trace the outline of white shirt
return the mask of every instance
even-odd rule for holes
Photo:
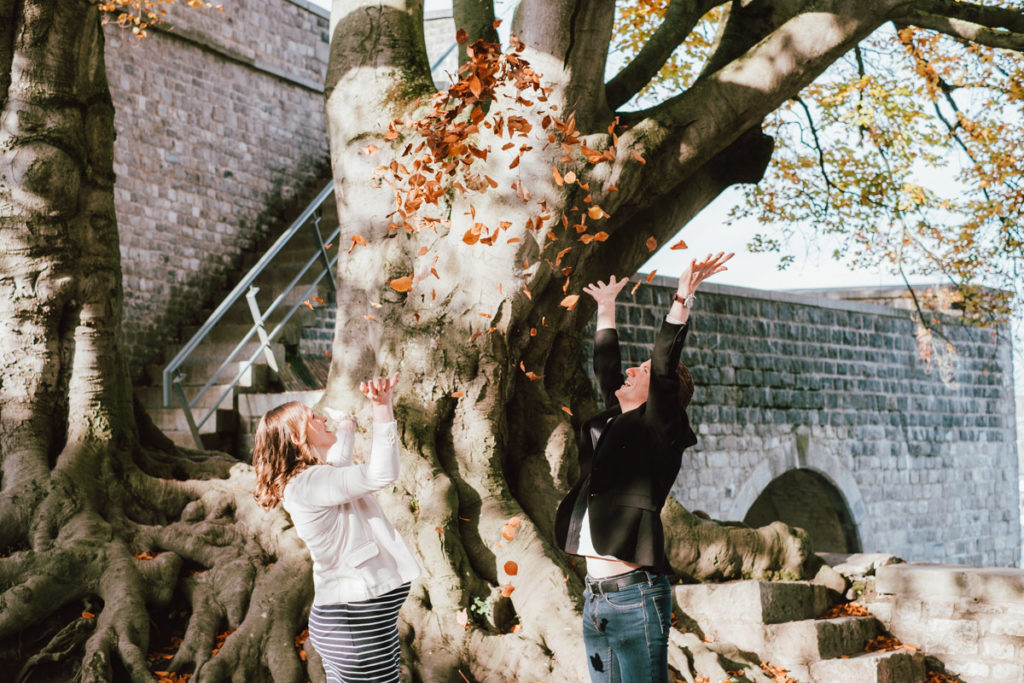
[[[351,465],[353,434],[342,432],[326,458],[330,464],[309,467],[291,479],[284,490],[283,504],[293,521],[298,534],[306,544],[313,560],[314,604],[326,605],[366,600],[386,593],[416,578],[420,572],[417,562],[394,527],[385,516],[373,493],[397,479],[400,465],[396,422],[374,423],[370,460],[367,464]]]

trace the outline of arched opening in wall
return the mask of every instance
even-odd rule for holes
[[[807,469],[793,469],[774,479],[755,500],[743,520],[745,524],[756,527],[779,521],[805,530],[809,535],[816,552],[852,553],[861,551],[859,535],[848,506],[841,492],[822,475]]]

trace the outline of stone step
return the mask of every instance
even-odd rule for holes
[[[200,450],[218,450],[229,453],[234,454],[233,442],[234,438],[232,434],[226,433],[209,433],[207,434],[199,434],[203,445]],[[162,432],[177,446],[189,449],[196,449],[197,447],[190,431],[172,430],[167,430]],[[248,460],[247,456],[239,459]]]
[[[247,393],[238,395],[237,410],[240,420],[257,420],[264,414],[271,409],[287,402],[296,401],[311,407],[323,396],[324,390],[311,390],[309,391],[299,391],[272,393]]]
[[[727,618],[729,622],[762,625],[810,619],[821,615],[830,605],[828,591],[824,586],[798,581],[768,581],[747,580],[720,584],[681,585],[673,587],[676,603],[685,615],[699,624],[713,624]]]
[[[155,426],[165,432],[190,432],[187,418],[182,408],[160,408],[147,411]],[[234,410],[229,404],[226,408],[217,409],[203,424],[198,427],[200,434],[212,434],[233,431],[237,422]],[[198,423],[208,411],[207,409],[193,410],[193,419]]]
[[[212,386],[200,398],[194,409],[208,408],[213,407],[227,390],[227,395],[221,402],[223,406],[233,406],[237,390],[226,384],[217,384]],[[135,389],[136,396],[142,404],[148,410],[163,408],[163,394],[161,386],[143,386]],[[195,385],[183,384],[183,390],[188,400],[192,402],[203,385]],[[171,395],[171,407],[178,407],[177,398]]]
[[[759,647],[751,647],[758,653],[770,658],[772,662],[785,666],[800,664],[806,665],[821,660],[863,653],[866,645],[879,633],[880,625],[874,617],[841,617],[830,619],[811,619],[764,626],[764,643]],[[743,643],[733,643],[743,648]]]
[[[267,366],[261,358],[242,372],[245,362],[235,362],[228,364],[217,378],[217,384],[229,383],[241,372],[241,376],[237,385],[252,391],[268,391],[273,383],[277,381],[277,374]],[[189,360],[177,369],[185,375],[183,387],[204,385],[221,365],[220,361],[203,361]],[[163,364],[146,366],[146,372],[151,386],[161,387]]]
[[[809,680],[813,683],[925,683],[927,674],[923,655],[905,650],[864,653],[846,658],[825,659],[809,665]]]
[[[905,563],[879,567],[876,573],[875,591],[880,595],[898,595],[901,600],[967,600],[998,605],[1008,603],[1024,604],[1024,571],[1012,568],[987,568],[953,565]]]
[[[228,358],[232,353],[240,340],[233,341],[205,341],[197,346],[188,357],[189,363],[214,363],[218,364]],[[261,343],[254,337],[244,344],[238,352],[232,357],[232,364],[249,360],[261,347]],[[284,344],[277,342],[272,342],[268,347],[274,355],[279,367],[283,364],[285,352]],[[265,356],[261,353],[256,359],[256,363],[266,363]],[[164,353],[169,355],[172,350],[176,354],[179,349],[167,348]]]

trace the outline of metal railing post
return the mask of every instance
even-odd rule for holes
[[[185,378],[184,373],[177,373],[172,381],[172,386],[175,397],[177,398],[185,414],[188,426],[197,449],[204,450],[204,445],[190,408],[189,403],[183,389],[182,384]]]
[[[332,294],[336,294],[337,288],[335,280],[331,271],[332,267],[329,255],[327,253],[325,244],[320,231],[319,226],[322,216],[318,213],[313,216],[313,221],[310,225],[315,237],[320,257],[323,265],[328,275],[328,281],[332,291]]]
[[[264,319],[256,300],[256,295],[259,291],[259,287],[251,286],[245,296],[248,302],[249,308],[255,323],[256,329],[267,364],[275,373],[279,372],[276,360],[273,354],[267,332],[264,323]]]

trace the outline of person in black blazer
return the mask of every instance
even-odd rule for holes
[[[630,682],[659,683],[668,681],[667,644],[671,610],[671,594],[667,575],[673,573],[665,554],[660,512],[678,473],[683,451],[697,442],[685,411],[693,392],[692,378],[679,362],[697,286],[711,275],[726,270],[725,263],[734,255],[721,253],[692,262],[680,277],[673,303],[656,337],[650,360],[627,370],[623,378],[615,320],[615,299],[629,279],[592,283],[583,290],[597,301],[597,326],[594,349],[594,369],[607,409],[583,423],[579,440],[580,478],[557,508],[555,524],[556,541],[567,553],[585,556],[587,569],[584,597],[584,639],[592,683]]]

